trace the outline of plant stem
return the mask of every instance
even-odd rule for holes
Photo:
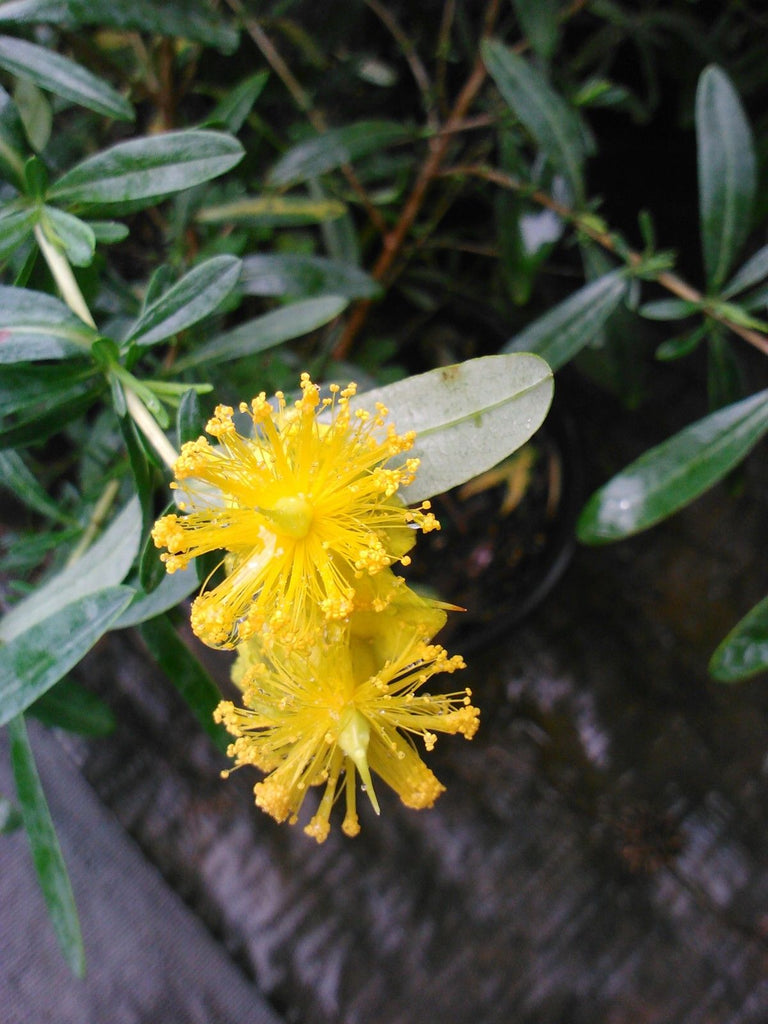
[[[64,254],[49,241],[41,225],[37,224],[34,229],[35,238],[58,287],[62,297],[71,310],[87,324],[95,329],[96,325],[89,310],[69,263]]]
[[[139,397],[129,386],[125,386],[125,399],[128,410],[132,418],[166,465],[172,470],[178,458],[178,453]]]
[[[67,568],[78,561],[88,548],[103,524],[116,497],[119,489],[119,480],[110,480],[105,488],[93,509],[88,523],[80,539],[67,560],[66,564]]]
[[[95,322],[86,303],[67,258],[47,237],[41,225],[37,224],[34,229],[36,240],[64,300],[71,310],[91,327],[96,328]],[[164,462],[172,469],[179,455],[168,440],[165,434],[127,382],[124,381],[127,407],[132,417]]]
[[[446,176],[458,175],[479,177],[531,199],[538,204],[552,211],[607,250],[624,259],[633,267],[640,266],[644,261],[642,254],[617,244],[616,235],[591,224],[588,217],[559,202],[543,191],[532,187],[527,183],[503,171],[482,165],[459,165],[441,172]],[[671,293],[684,300],[701,306],[707,315],[764,353],[768,355],[768,337],[734,322],[725,315],[707,305],[706,297],[673,272],[659,271],[654,278],[657,283]]]
[[[257,19],[248,16],[240,0],[227,0],[228,5],[240,18],[244,27],[264,57],[283,83],[296,104],[306,116],[317,132],[322,134],[329,129],[321,112],[314,108],[311,99],[294,75]],[[359,199],[369,219],[380,234],[384,234],[387,229],[386,221],[373,203],[350,165],[346,163],[340,167],[348,183]]]

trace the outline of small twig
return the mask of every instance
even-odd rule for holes
[[[563,219],[573,224],[577,229],[607,250],[624,259],[633,267],[640,266],[644,261],[642,254],[618,245],[615,235],[595,227],[579,212],[554,199],[550,195],[507,173],[494,168],[477,165],[460,165],[444,170],[440,176],[473,176],[491,182],[529,198],[538,204],[554,212]],[[671,293],[688,302],[701,306],[706,314],[761,351],[768,354],[768,337],[734,322],[725,315],[708,305],[706,297],[674,273],[661,270],[654,278],[657,283]]]
[[[76,563],[89,547],[104,523],[118,493],[120,484],[119,480],[111,480],[107,484],[93,509],[87,525],[78,543],[72,551],[66,562],[66,568]]]
[[[427,124],[435,131],[438,125],[436,112],[433,105],[433,88],[428,74],[413,43],[405,33],[392,13],[385,8],[378,0],[363,0],[366,4],[379,18],[394,38],[401,50],[409,66],[412,75],[420,91],[427,119]]]
[[[437,63],[436,74],[436,84],[435,89],[437,102],[447,113],[446,92],[447,59],[450,51],[450,43],[451,29],[455,15],[455,0],[445,0],[435,51]]]
[[[281,80],[298,107],[306,116],[317,132],[321,134],[329,129],[321,112],[315,109],[309,95],[303,88],[266,33],[257,19],[248,16],[240,0],[227,0],[228,5],[238,16],[253,41],[269,64]],[[345,178],[364,208],[369,219],[379,233],[384,234],[387,230],[386,221],[371,200],[350,164],[345,164],[340,167]]]
[[[425,200],[426,194],[433,180],[437,176],[451,140],[452,134],[448,131],[435,138],[395,227],[384,237],[382,250],[371,272],[374,279],[381,282],[385,281]],[[472,102],[482,86],[487,73],[479,51],[473,68],[458,97],[444,128],[451,129],[463,121]],[[345,358],[367,317],[371,304],[371,300],[362,300],[353,310],[333,354],[335,359]],[[490,0],[484,19],[483,38],[490,35],[498,15],[500,0]]]

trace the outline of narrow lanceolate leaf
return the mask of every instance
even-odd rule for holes
[[[178,571],[172,574],[168,574],[152,592],[137,591],[133,599],[113,625],[112,629],[123,629],[152,619],[174,608],[200,587],[200,581],[192,568],[188,570]]]
[[[114,730],[115,718],[110,708],[97,696],[70,678],[63,678],[29,707],[28,713],[47,725],[88,736],[105,736]]]
[[[203,208],[198,211],[195,219],[200,223],[218,223],[241,222],[270,226],[322,223],[343,216],[347,209],[344,203],[334,199],[317,199],[295,196],[264,195],[251,197],[245,196],[231,202]]]
[[[625,296],[628,285],[621,271],[613,271],[584,286],[549,312],[534,322],[504,345],[502,351],[507,352],[531,351],[545,359],[553,371],[558,369],[599,336],[600,330]]]
[[[0,6],[0,22],[12,23],[24,22],[57,24],[76,30],[85,25],[137,30],[154,35],[174,36],[216,47],[225,52],[231,52],[237,46],[238,34],[205,0],[186,0],[179,4],[161,4],[153,0],[9,0]]]
[[[29,147],[18,108],[6,91],[0,86],[0,175],[18,188],[22,185],[24,178],[24,167],[29,154]]]
[[[45,206],[42,212],[41,225],[47,237],[63,250],[69,262],[78,267],[89,266],[93,259],[95,251],[95,236],[91,227],[75,216],[53,206]]]
[[[353,402],[353,408],[372,409],[376,402],[382,402],[391,412],[391,419],[399,432],[416,431],[416,440],[411,455],[421,460],[415,480],[403,493],[403,499],[412,504],[456,486],[496,465],[527,441],[542,424],[551,403],[554,384],[551,370],[545,361],[529,352],[481,357],[430,371],[359,395]]]
[[[18,500],[34,511],[55,521],[69,524],[73,521],[61,512],[56,502],[52,500],[27,467],[19,453],[11,450],[5,451],[0,450],[0,487],[6,488],[12,492]]]
[[[213,721],[213,712],[222,698],[212,678],[178,635],[167,617],[160,616],[142,624],[139,630],[156,662],[180,692],[204,730],[222,752],[226,752],[230,740],[224,728]]]
[[[727,75],[717,66],[709,66],[701,75],[697,88],[695,113],[696,119],[701,234],[707,281],[710,291],[716,291],[723,283],[750,229],[756,186],[756,164],[752,134],[737,94]]]
[[[5,259],[12,255],[24,242],[31,234],[38,218],[38,210],[27,207],[21,208],[7,207],[0,212],[0,259]]]
[[[0,285],[0,363],[29,362],[46,359],[60,359],[90,351],[91,346],[98,336],[96,331],[87,325],[62,302],[52,296],[29,289]]]
[[[336,296],[325,296],[302,301],[277,309],[245,323],[229,332],[221,335],[177,361],[175,368],[180,371],[213,360],[220,362],[252,355],[288,340],[297,338],[324,325],[341,313],[348,304],[347,298]]]
[[[191,187],[221,175],[238,163],[243,155],[242,145],[233,137],[223,132],[188,130],[129,140],[115,145],[81,162],[64,174],[49,190],[48,199],[84,207],[128,203],[156,198]]]
[[[768,276],[768,245],[765,245],[754,254],[737,272],[721,292],[722,298],[728,299],[744,291],[758,283]]]
[[[391,146],[412,140],[414,136],[413,130],[399,123],[387,121],[365,121],[331,130],[302,142],[293,147],[284,154],[273,168],[269,176],[270,185],[279,186],[289,186],[315,178],[329,171]]]
[[[19,715],[9,723],[11,761],[23,823],[29,840],[33,861],[57,940],[71,971],[79,978],[85,974],[85,957],[77,911],[71,885],[34,759],[23,717]]]
[[[71,60],[47,48],[14,37],[0,36],[0,66],[13,74],[31,81],[41,88],[101,114],[123,120],[133,120],[134,114],[131,104],[107,83]]]
[[[269,71],[261,71],[245,79],[227,93],[206,119],[206,124],[223,126],[229,132],[236,134],[240,131],[256,100],[262,91],[269,77]]]
[[[240,276],[241,262],[238,258],[228,255],[218,255],[195,267],[172,287],[147,307],[129,333],[126,340],[143,347],[157,343],[196,323],[214,311],[234,288]]]
[[[497,40],[488,40],[482,44],[483,59],[503,98],[520,121],[531,134],[554,168],[565,176],[578,203],[584,198],[583,164],[586,153],[583,132],[577,115],[551,87],[543,76],[525,59]]]
[[[713,654],[709,664],[709,671],[714,678],[725,683],[737,682],[768,669],[768,596],[746,614],[720,644]]]
[[[260,254],[244,257],[240,286],[245,294],[265,296],[287,296],[306,297],[332,294],[350,298],[377,298],[381,293],[381,286],[361,269],[344,262],[321,257],[290,254]]]
[[[646,529],[685,506],[722,478],[742,460],[768,429],[768,390],[721,409],[688,427],[643,455],[593,495],[582,512],[577,527],[578,538],[585,543],[596,544],[613,541]]]
[[[69,603],[49,617],[38,622],[0,647],[0,725],[4,725],[13,717],[23,711],[69,672],[109,629],[133,596],[133,590],[125,586],[108,587]]]
[[[54,575],[11,609],[0,621],[0,643],[7,643],[23,633],[33,631],[35,626],[76,600],[123,581],[138,552],[141,532],[141,512],[138,500],[133,497],[100,538],[77,562]]]

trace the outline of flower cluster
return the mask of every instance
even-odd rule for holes
[[[201,438],[184,446],[175,467],[178,513],[161,517],[152,533],[169,573],[186,568],[193,557],[222,549],[223,580],[203,590],[192,606],[192,628],[207,645],[238,650],[232,677],[242,692],[242,707],[223,701],[215,714],[235,738],[229,750],[237,766],[252,764],[267,774],[255,787],[256,804],[277,819],[295,822],[310,786],[325,786],[319,805],[305,831],[322,843],[328,834],[331,808],[343,787],[346,805],[343,832],[357,834],[356,781],[358,775],[377,814],[379,808],[371,774],[375,773],[411,807],[430,807],[443,788],[415,751],[418,736],[430,750],[438,732],[474,735],[479,720],[468,690],[435,696],[420,691],[433,674],[461,669],[464,662],[430,641],[446,621],[446,607],[413,593],[391,567],[407,563],[417,532],[440,529],[428,502],[408,509],[398,492],[413,480],[419,460],[407,457],[415,436],[397,433],[382,404],[371,411],[351,408],[356,386],[331,385],[329,398],[303,373],[300,398],[290,405],[279,391],[272,404],[263,393],[239,409],[253,423],[249,437],[237,431],[232,407],[219,406],[205,429],[216,443]]]

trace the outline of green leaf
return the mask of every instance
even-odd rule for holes
[[[71,603],[122,581],[133,563],[138,551],[141,532],[141,513],[138,499],[132,498],[103,534],[76,562],[58,572],[16,605],[0,621],[0,643],[8,643],[23,633],[34,630],[37,624],[49,618]]]
[[[712,65],[705,69],[700,77],[697,90],[695,114],[696,118],[701,234],[707,281],[710,291],[716,292],[723,283],[750,229],[756,186],[756,162],[751,131],[738,96],[727,75],[719,67]]]
[[[186,442],[195,440],[203,433],[206,418],[202,413],[199,396],[195,390],[190,388],[183,396],[177,412],[177,429],[178,443],[180,447]]]
[[[133,120],[134,114],[131,104],[108,84],[71,60],[47,48],[14,37],[0,36],[0,67],[19,77],[32,81],[39,87],[103,115],[122,120]]]
[[[227,54],[237,48],[238,32],[215,12],[209,4],[198,0],[186,0],[172,4],[161,4],[153,0],[11,0],[0,5],[0,22],[35,22],[55,24],[75,29],[88,25],[140,31],[153,35],[163,35],[185,39],[213,46]]]
[[[18,109],[7,92],[0,85],[0,175],[18,188],[22,186],[24,178],[24,166],[29,153],[29,149],[21,117]]]
[[[191,651],[180,638],[166,616],[160,616],[140,624],[139,630],[153,658],[181,694],[204,730],[221,752],[226,752],[230,739],[225,729],[214,722],[212,716],[221,699],[221,694],[210,676]]]
[[[54,183],[48,194],[49,199],[85,207],[116,205],[141,201],[151,201],[215,178],[235,166],[243,156],[243,148],[235,138],[222,132],[189,130],[167,133],[121,142],[77,164]]]
[[[61,523],[69,524],[73,521],[59,510],[58,506],[40,485],[17,452],[0,450],[0,486],[9,490],[24,504],[35,512]]]
[[[351,164],[360,158],[398,144],[413,140],[414,134],[413,130],[399,123],[390,121],[364,121],[331,130],[295,145],[280,157],[267,179],[271,185],[280,187],[294,185],[322,175],[345,164]]]
[[[38,217],[38,210],[29,207],[17,208],[9,205],[0,211],[0,259],[5,259],[12,255],[25,241],[31,234]],[[0,325],[2,322],[2,316],[0,312]]]
[[[68,363],[37,367],[33,364],[16,364],[4,367],[0,373],[0,413],[4,419],[0,427],[0,448],[12,448],[40,442],[60,431],[72,420],[84,413],[98,397],[106,385],[102,379],[94,378],[95,368],[90,366],[86,371],[67,373]],[[45,387],[60,367],[61,379],[53,388]],[[17,372],[31,369],[50,371],[39,376],[31,372]],[[36,394],[29,386],[33,388],[38,380],[41,388]],[[18,390],[14,392],[14,382],[20,383]]]
[[[638,311],[640,315],[648,319],[664,321],[671,320],[685,319],[701,311],[701,304],[678,299],[662,299],[643,304]]]
[[[109,629],[132,598],[133,590],[125,585],[105,588],[70,602],[50,616],[38,622],[0,647],[0,726],[24,710],[71,670]]]
[[[261,93],[269,77],[269,71],[261,71],[243,80],[226,94],[206,119],[205,124],[210,125],[220,124],[228,131],[234,134],[239,132],[252,109],[254,104]]]
[[[64,358],[88,352],[98,336],[96,331],[71,312],[65,304],[52,296],[29,289],[0,286],[0,364]]]
[[[195,572],[191,569],[168,574],[152,592],[137,591],[135,597],[112,627],[114,629],[122,629],[142,623],[174,608],[200,587],[200,582]]]
[[[709,665],[709,670],[712,676],[719,681],[729,683],[737,682],[768,669],[768,597],[766,597],[745,615],[719,645],[712,656]]]
[[[150,346],[175,334],[196,323],[214,311],[234,288],[240,276],[241,260],[229,255],[219,255],[207,260],[192,269],[173,286],[145,309],[125,339],[141,347]]]
[[[22,826],[23,820],[19,811],[9,799],[4,796],[0,795],[0,835],[12,833]]]
[[[129,234],[129,230],[127,226],[119,222],[111,221],[94,220],[87,223],[93,232],[96,242],[103,244],[113,244],[124,240]]]
[[[381,286],[373,278],[357,267],[338,261],[316,256],[270,254],[246,256],[243,262],[241,285],[243,292],[250,295],[311,297],[332,294],[352,299],[361,298],[378,298],[382,292]]]
[[[86,736],[105,736],[112,732],[115,726],[115,718],[109,706],[97,696],[70,678],[63,678],[29,707],[27,712],[46,725],[60,728]]]
[[[566,363],[579,351],[599,336],[600,330],[625,296],[628,285],[622,271],[617,269],[584,286],[508,341],[502,348],[502,352],[515,352],[528,351],[535,353],[547,361],[554,372]]]
[[[45,148],[50,140],[53,123],[53,114],[51,102],[42,90],[37,87],[31,80],[18,79],[14,88],[14,98],[22,120],[27,139],[32,147],[37,153],[41,153]]]
[[[528,352],[480,357],[423,373],[359,395],[353,400],[352,407],[372,410],[376,402],[382,402],[390,411],[392,421],[399,432],[416,431],[416,442],[409,455],[421,460],[416,478],[402,495],[410,505],[456,486],[496,465],[527,441],[542,424],[551,403],[554,386],[551,369],[541,358]]]
[[[251,355],[308,333],[326,324],[340,314],[348,304],[348,300],[338,296],[324,296],[319,298],[300,301],[277,309],[244,323],[231,331],[214,338],[208,343],[184,356],[176,362],[175,369],[179,371],[211,361],[222,362]]]
[[[710,322],[708,326],[707,351],[707,393],[709,407],[711,411],[730,405],[740,399],[744,393],[740,364],[731,342],[721,325]]]
[[[95,235],[90,226],[75,216],[51,206],[43,206],[41,225],[46,235],[57,247],[62,249],[70,263],[79,267],[89,266],[93,260],[95,249]]]
[[[613,541],[642,531],[684,507],[721,479],[742,460],[768,429],[768,389],[715,412],[691,425],[658,446],[651,449],[592,495],[581,514],[577,526],[577,534],[582,543],[595,544]]]
[[[584,198],[583,164],[586,154],[583,130],[578,116],[550,86],[541,74],[526,60],[497,40],[485,40],[481,48],[484,61],[504,100],[533,137],[554,168],[565,176],[579,205]]]
[[[680,336],[669,339],[658,346],[654,356],[661,361],[669,361],[684,357],[694,351],[708,332],[708,326],[706,322],[697,328]]]
[[[560,5],[559,0],[513,0],[513,5],[523,33],[535,53],[546,61],[551,58],[557,46],[559,35],[559,25]]]
[[[31,849],[33,861],[58,943],[72,973],[78,977],[83,977],[85,972],[85,957],[78,917],[71,885],[35,763],[23,717],[19,716],[9,722],[11,760],[20,808]]]
[[[304,197],[267,195],[254,197],[245,196],[231,202],[203,208],[198,211],[195,218],[198,223],[236,223],[240,222],[253,223],[266,226],[311,224],[335,219],[344,215],[347,210],[345,204],[337,200],[325,199],[312,199]]]
[[[736,273],[726,287],[721,290],[721,298],[728,299],[739,293],[744,291],[763,280],[768,274],[768,245],[765,245],[754,254]]]

